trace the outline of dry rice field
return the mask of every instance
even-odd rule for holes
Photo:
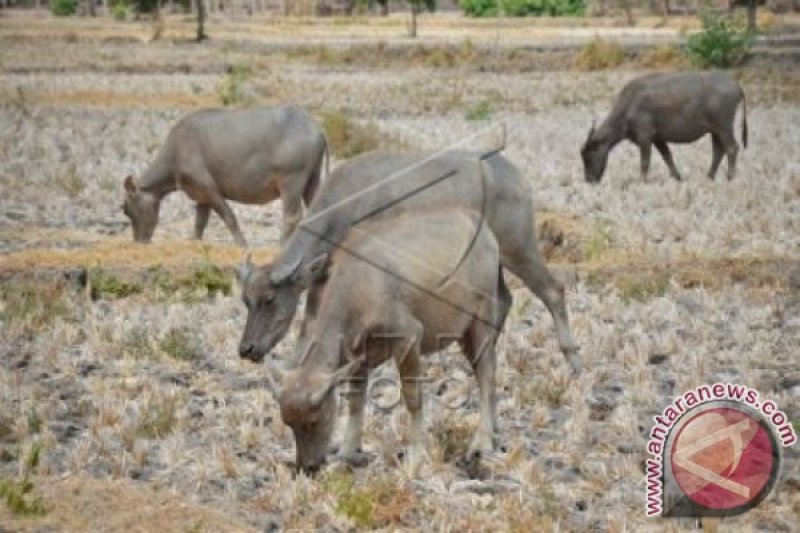
[[[397,49],[367,40],[370,52],[324,46],[297,47],[235,37],[236,30],[219,25],[219,37],[198,45],[170,38],[149,42],[147,25],[101,23],[82,34],[76,22],[0,20],[0,456],[0,480],[30,479],[26,516],[0,500],[0,531],[252,531],[258,530],[581,531],[796,531],[800,508],[800,448],[788,448],[776,490],[758,507],[741,517],[695,521],[644,518],[646,440],[654,417],[674,396],[703,383],[742,382],[774,400],[800,426],[800,102],[798,64],[758,57],[736,72],[747,92],[750,139],[733,182],[705,178],[712,151],[708,140],[672,149],[685,181],[677,184],[655,155],[649,180],[638,178],[638,149],[625,143],[613,151],[606,176],[599,185],[585,184],[578,150],[593,119],[605,116],[614,95],[627,81],[651,68],[633,59],[612,70],[586,71],[574,68],[570,52],[492,51],[456,32],[449,45]],[[499,343],[498,406],[500,449],[476,472],[465,472],[457,461],[478,422],[477,392],[460,353],[444,353],[425,368],[434,383],[454,374],[470,387],[453,391],[432,386],[426,391],[430,462],[416,479],[407,478],[395,455],[406,444],[406,412],[369,408],[364,431],[370,465],[350,472],[333,469],[312,480],[292,472],[293,438],[265,384],[264,367],[239,360],[236,349],[247,316],[230,268],[244,257],[219,219],[213,216],[203,244],[191,240],[194,208],[181,193],[166,198],[153,245],[135,245],[122,210],[123,177],[143,172],[173,123],[190,109],[218,105],[224,97],[241,106],[293,102],[310,109],[327,126],[336,162],[367,148],[442,148],[504,123],[507,154],[533,183],[541,250],[567,286],[567,300],[585,371],[572,378],[562,361],[548,312],[521,284],[512,279],[514,305]],[[278,207],[233,206],[258,263],[277,253],[281,215]],[[441,408],[442,395],[470,395],[458,411]],[[290,354],[300,315],[276,353]]]

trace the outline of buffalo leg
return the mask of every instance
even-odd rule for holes
[[[421,341],[423,329],[421,324],[412,318],[413,324],[407,331],[413,332],[406,350],[398,364],[399,371],[402,383],[402,394],[411,419],[411,445],[408,451],[407,465],[409,469],[409,475],[414,476],[427,455],[425,443],[425,434],[422,397],[421,368],[419,349],[419,342]]]
[[[498,274],[497,310],[496,321],[496,326],[495,343],[501,332],[513,302],[512,296],[504,280],[502,267],[501,267]]]
[[[214,210],[222,219],[226,226],[232,234],[237,244],[242,247],[246,247],[247,243],[239,228],[238,223],[232,210],[226,201],[223,198],[219,197],[212,201],[211,206]]]
[[[521,248],[510,258],[504,262],[511,272],[521,278],[528,288],[544,303],[552,317],[560,348],[573,372],[577,373],[580,369],[580,365],[577,344],[574,339],[569,322],[566,306],[564,285],[552,275],[539,254],[535,240],[532,236],[527,239],[527,249]]]
[[[495,431],[495,406],[496,402],[495,391],[495,357],[494,344],[496,337],[496,332],[492,326],[476,319],[468,330],[463,343],[464,352],[475,370],[479,391],[480,420],[478,429],[469,448],[468,459],[482,452],[490,452],[493,448],[493,438]]]
[[[727,158],[728,165],[727,170],[727,179],[731,180],[735,177],[736,171],[736,164],[739,147],[732,130],[730,127],[728,131],[724,132],[724,134],[720,136],[720,140],[724,148]]]
[[[712,133],[711,135],[712,141],[712,161],[708,173],[708,178],[712,180],[714,179],[723,156],[725,152],[724,146],[716,134]]]
[[[210,206],[203,204],[197,204],[196,207],[195,230],[195,238],[198,240],[202,240],[204,232],[207,226],[209,220],[210,210]]]
[[[640,154],[640,172],[642,180],[646,182],[649,172],[650,163],[651,157],[651,143],[648,141],[639,144]]]
[[[356,463],[360,463],[361,442],[364,414],[365,398],[367,386],[367,369],[365,364],[356,374],[350,382],[348,393],[348,416],[342,446],[340,450],[343,459]]]
[[[283,225],[281,233],[281,243],[285,242],[295,229],[299,223],[302,217],[302,190],[295,190],[291,186],[280,189],[280,193],[283,210]],[[304,181],[290,176],[287,181],[290,185],[294,185],[298,183],[304,183]]]
[[[681,182],[682,178],[674,163],[674,161],[670,150],[666,142],[662,141],[655,141],[654,144],[659,152],[662,158],[667,165],[669,169],[671,176],[676,180]]]

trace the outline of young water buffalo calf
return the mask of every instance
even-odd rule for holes
[[[586,181],[595,183],[600,181],[605,170],[610,149],[626,138],[639,146],[641,157],[641,175],[645,180],[649,171],[652,144],[656,147],[676,181],[682,179],[674,163],[667,143],[691,143],[710,132],[712,140],[713,155],[708,177],[713,179],[724,153],[728,158],[727,178],[733,180],[739,147],[734,134],[734,120],[737,106],[741,100],[743,107],[742,142],[747,148],[747,131],[745,94],[739,83],[723,72],[711,71],[698,73],[652,74],[634,79],[623,88],[610,114],[598,128],[593,125],[581,150]]]
[[[281,197],[284,213],[283,240],[291,233],[302,216],[302,201],[309,205],[319,183],[323,157],[328,151],[323,131],[306,112],[294,105],[243,110],[207,109],[187,115],[173,127],[155,159],[138,182],[129,176],[124,180],[125,194],[124,212],[132,221],[134,241],[149,242],[157,224],[160,204],[164,196],[178,189],[183,190],[196,204],[195,237],[201,240],[212,208],[220,216],[240,246],[247,245],[227,200],[250,204],[264,204]]]
[[[324,462],[335,420],[336,402],[333,392],[338,381],[349,376],[354,382],[349,401],[348,424],[340,452],[347,459],[355,456],[360,445],[367,370],[393,357],[402,378],[402,393],[412,419],[412,442],[408,457],[413,470],[425,454],[420,378],[422,374],[420,356],[444,349],[453,341],[458,341],[476,373],[480,392],[480,424],[469,451],[491,450],[494,430],[495,342],[512,300],[501,278],[498,245],[493,234],[475,213],[459,210],[444,210],[406,216],[354,227],[332,255],[328,277],[306,347],[289,369],[271,368],[283,420],[295,432],[297,467],[312,472]],[[326,261],[323,257],[304,268],[317,269]]]

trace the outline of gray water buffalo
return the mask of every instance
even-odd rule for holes
[[[192,113],[181,119],[172,129],[154,161],[138,181],[129,175],[124,182],[125,193],[124,212],[132,221],[134,241],[149,242],[157,224],[160,204],[164,196],[178,189],[184,191],[196,204],[195,237],[201,240],[212,209],[220,216],[240,246],[247,245],[227,200],[248,204],[264,204],[280,197],[283,205],[284,219],[282,238],[287,238],[302,217],[302,202],[309,205],[321,180],[323,157],[327,155],[327,145],[323,130],[302,108],[286,106],[242,110],[207,109]]]
[[[728,158],[727,178],[733,180],[739,147],[734,134],[734,121],[737,105],[743,102],[742,141],[747,148],[747,130],[745,94],[740,84],[723,71],[670,74],[650,74],[634,79],[623,88],[611,112],[597,129],[593,124],[581,150],[586,181],[595,183],[600,181],[605,170],[610,149],[626,138],[639,146],[641,158],[641,176],[646,179],[650,167],[651,146],[655,146],[666,163],[673,178],[680,181],[681,176],[674,164],[668,143],[690,143],[707,134],[711,133],[713,154],[708,176],[713,180],[724,153]]]
[[[298,229],[289,239],[274,262],[257,268],[242,281],[244,302],[248,309],[248,317],[239,348],[240,357],[258,361],[285,335],[294,316],[302,292],[308,287],[305,324],[313,320],[325,278],[308,278],[304,266],[337,246],[350,228],[363,221],[425,210],[458,207],[481,213],[499,242],[502,265],[522,280],[545,304],[553,319],[560,346],[574,372],[579,368],[577,349],[569,324],[562,283],[552,276],[540,256],[536,239],[531,186],[515,166],[500,154],[494,153],[481,160],[481,154],[469,152],[423,153],[399,153],[372,152],[353,159],[339,166],[324,183]]]
[[[468,453],[491,451],[495,425],[495,342],[511,304],[511,297],[501,278],[498,241],[477,212],[447,209],[422,213],[408,213],[395,218],[355,226],[331,255],[328,278],[321,295],[317,316],[309,331],[308,341],[288,368],[272,364],[273,391],[278,398],[282,420],[293,429],[296,445],[296,466],[305,471],[315,471],[325,460],[336,418],[335,385],[344,378],[353,378],[348,397],[348,422],[339,454],[344,459],[356,457],[360,448],[368,370],[393,358],[402,380],[402,396],[411,415],[411,447],[407,456],[414,471],[426,453],[421,390],[421,356],[445,349],[450,343],[459,342],[476,375],[480,393],[480,423]],[[325,258],[302,266],[311,270],[322,268]]]

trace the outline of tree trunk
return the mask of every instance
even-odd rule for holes
[[[95,0],[88,0],[88,8],[89,14],[92,18],[97,16],[96,9]]]
[[[754,32],[756,31],[756,13],[757,5],[756,0],[749,0],[747,9],[748,29],[749,31]]]
[[[413,38],[417,38],[417,10],[418,10],[416,2],[412,1],[411,3],[411,23],[409,31],[409,37]]]
[[[154,21],[152,41],[153,39],[155,41],[160,39],[162,35],[165,26],[165,22],[163,16],[161,6],[161,0],[156,0],[154,8]]]
[[[380,12],[381,16],[388,16],[389,14],[389,0],[384,1],[380,6]]]
[[[199,42],[208,38],[204,28],[206,16],[206,11],[205,0],[196,0],[197,8],[197,33],[196,40]]]

